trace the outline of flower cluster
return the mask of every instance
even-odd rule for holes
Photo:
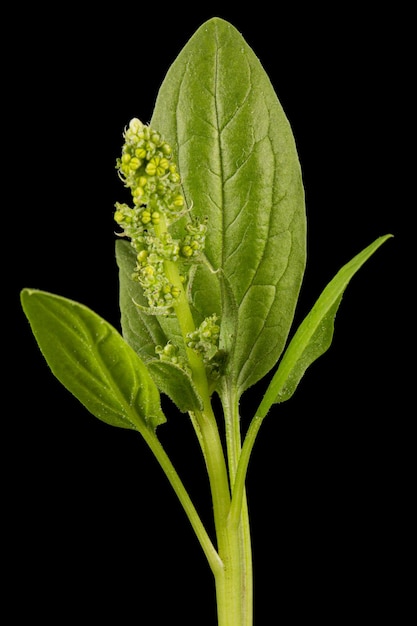
[[[185,358],[180,355],[178,347],[169,341],[165,346],[156,345],[155,352],[158,354],[161,361],[168,362],[176,365],[191,375],[191,371]]]
[[[200,354],[206,367],[207,374],[212,381],[216,381],[223,373],[227,356],[225,352],[218,348],[220,332],[220,328],[217,315],[213,314],[205,319],[195,331],[187,334],[187,346]]]
[[[126,187],[131,189],[134,205],[142,209],[140,219],[143,224],[158,223],[159,218],[158,211],[175,214],[184,207],[184,199],[181,193],[180,184],[180,178],[175,164],[171,162],[172,149],[161,137],[158,133],[135,118],[130,121],[128,129],[124,133],[125,142],[122,149],[122,155],[117,161],[117,167]]]
[[[125,131],[121,158],[117,159],[116,167],[126,187],[131,190],[133,201],[133,208],[124,203],[116,203],[115,220],[122,229],[121,235],[130,238],[137,255],[137,264],[132,278],[139,281],[142,286],[150,308],[154,311],[166,312],[171,310],[180,292],[178,287],[171,284],[167,277],[164,265],[166,261],[189,261],[201,253],[204,247],[206,224],[194,219],[186,225],[183,238],[175,239],[168,230],[169,226],[183,214],[185,202],[181,190],[181,181],[176,165],[172,161],[172,149],[157,133],[134,117]]]
[[[220,330],[218,323],[218,316],[214,314],[203,320],[203,321],[197,329],[187,335],[187,346],[198,352],[202,355],[204,361],[208,362],[215,356],[218,351],[218,345]]]
[[[200,222],[196,217],[191,222],[186,225],[186,234],[181,243],[180,251],[182,256],[189,259],[198,255],[204,248],[206,232],[207,228],[206,223],[207,220]]]

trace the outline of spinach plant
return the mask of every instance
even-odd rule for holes
[[[26,288],[21,291],[21,303],[40,348],[54,375],[98,418],[111,425],[139,432],[163,469],[187,515],[214,576],[219,626],[250,626],[252,622],[252,576],[251,541],[245,486],[248,463],[260,426],[272,407],[291,398],[307,367],[327,350],[332,340],[335,315],[347,285],[356,272],[391,235],[379,237],[342,267],[320,296],[308,315],[288,341],[306,262],[306,219],[302,177],[292,130],[260,61],[238,31],[228,22],[214,17],[201,26],[181,51],[162,83],[149,126],[134,118],[124,131],[124,143],[115,167],[123,183],[131,194],[131,203],[116,203],[114,216],[119,229],[115,252],[120,273],[121,333],[83,304],[43,291]],[[166,394],[181,413],[188,413],[205,463],[212,497],[215,537],[210,536],[173,464],[159,440],[157,430],[166,421],[159,394]],[[274,369],[275,373],[245,433],[241,428],[239,410],[242,394]],[[212,400],[215,393],[221,401],[221,415],[215,415]]]

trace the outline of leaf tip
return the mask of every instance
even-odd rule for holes
[[[36,289],[28,288],[22,288],[20,292],[20,302],[23,309],[25,310],[25,305],[30,297],[38,292],[37,291]]]
[[[20,297],[22,298],[27,295],[31,295],[34,290],[30,288],[25,288],[27,287],[23,288],[22,288],[20,292]]]

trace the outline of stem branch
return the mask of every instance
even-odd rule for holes
[[[223,570],[223,564],[218,553],[213,545],[203,524],[177,472],[162,445],[152,431],[146,429],[141,433],[152,451],[168,479],[176,494],[193,528],[206,557],[213,574],[217,577]]]
[[[263,420],[262,417],[255,415],[246,434],[238,464],[234,484],[233,495],[229,517],[231,525],[236,526],[239,522],[242,506],[245,496],[245,484],[248,466],[255,440]]]

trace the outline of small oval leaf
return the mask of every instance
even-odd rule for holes
[[[135,352],[124,340],[115,328],[87,307],[69,299],[42,291],[31,289],[24,289],[21,293],[21,303],[41,351],[54,375],[94,416],[110,425],[137,430],[142,433],[144,429],[155,430],[158,425],[163,423],[167,420],[161,410],[159,392],[145,365]]]
[[[171,399],[181,412],[196,411],[203,409],[203,403],[195,387],[191,378],[185,371],[175,364],[168,361],[152,360],[147,365],[149,370],[159,389]]]

